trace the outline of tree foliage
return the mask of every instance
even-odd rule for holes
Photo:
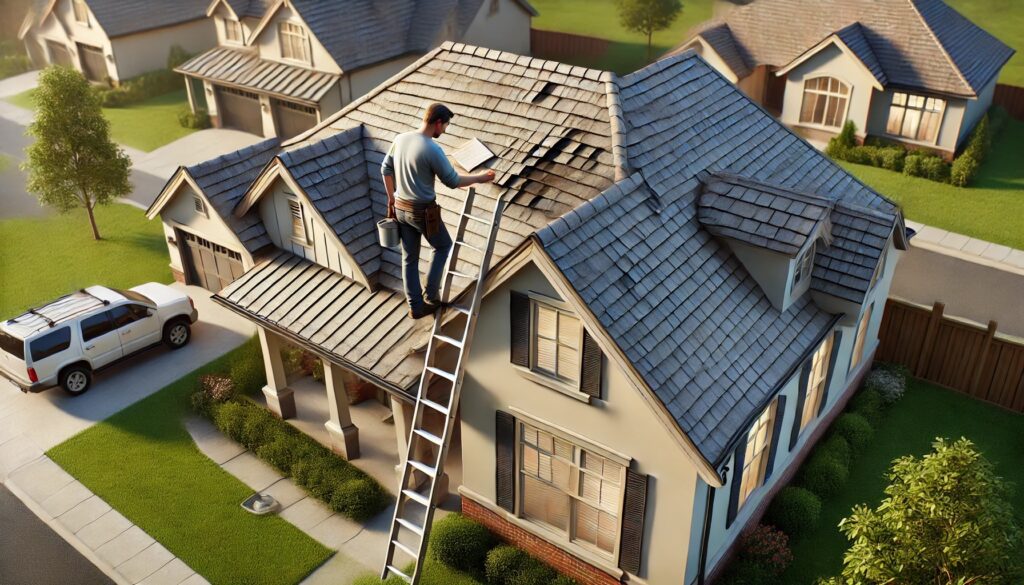
[[[109,123],[104,116],[97,96],[81,73],[69,68],[50,66],[40,74],[38,87],[34,95],[36,106],[35,121],[28,127],[28,134],[35,138],[35,142],[26,149],[27,159],[23,166],[28,173],[27,190],[36,194],[42,203],[65,213],[80,207],[87,211],[95,240],[101,238],[92,212],[97,205],[106,204],[131,192],[129,180],[130,157],[110,139]]]
[[[616,5],[619,13],[622,26],[628,30],[643,34],[647,37],[647,61],[651,61],[652,37],[653,32],[668,28],[679,14],[683,7],[681,0],[616,0]]]
[[[1011,488],[994,473],[992,466],[966,438],[951,443],[937,438],[932,452],[921,458],[906,456],[894,461],[889,474],[890,484],[885,491],[886,497],[876,509],[861,505],[854,508],[851,516],[841,521],[840,528],[852,544],[845,555],[842,575],[825,583],[836,585],[900,584],[905,585],[1007,585],[1022,583],[1024,558],[1021,532],[1016,522],[1010,499]]]

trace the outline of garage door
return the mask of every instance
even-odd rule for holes
[[[263,129],[262,116],[258,97],[255,93],[224,87],[217,87],[218,105],[222,126],[240,130],[261,136],[264,134]]]
[[[315,126],[317,121],[316,109],[305,105],[274,99],[272,102],[275,115],[275,120],[279,136],[283,139],[291,138]]]
[[[243,268],[240,254],[190,233],[179,231],[178,241],[184,244],[182,249],[188,283],[198,285],[215,292],[220,291],[243,273]]]
[[[70,54],[65,45],[55,41],[47,40],[46,43],[50,58],[50,62],[54,64],[68,67],[72,66],[72,62]]]
[[[101,48],[91,46],[78,43],[77,46],[83,72],[86,78],[91,81],[98,82],[104,81],[108,75],[105,58]]]

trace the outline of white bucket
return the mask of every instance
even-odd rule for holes
[[[386,248],[398,248],[400,244],[400,240],[397,220],[393,218],[385,218],[377,222],[377,226],[380,245]]]

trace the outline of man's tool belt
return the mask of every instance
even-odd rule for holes
[[[436,201],[426,202],[422,202],[395,198],[395,208],[412,213],[415,219],[423,218],[425,225],[425,236],[431,237],[439,233],[441,222],[441,208],[437,205]]]

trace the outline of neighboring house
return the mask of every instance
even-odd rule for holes
[[[65,65],[79,70],[91,81],[117,83],[149,71],[166,68],[171,47],[177,45],[191,53],[201,52],[217,44],[213,24],[204,16],[208,0],[179,0],[154,4],[151,0],[36,0],[18,32],[35,67],[43,67],[49,64]]]
[[[847,119],[856,123],[859,140],[872,136],[899,142],[909,147],[932,150],[950,160],[991,104],[1000,70],[1015,51],[939,0],[756,0],[702,26],[678,51],[693,49],[741,89],[802,136],[824,143],[839,131]]]
[[[339,0],[212,0],[206,14],[215,22],[219,46],[177,68],[186,76],[191,108],[207,110],[215,126],[234,128],[263,136],[289,138],[304,132],[387,79],[445,40],[468,42],[529,55],[531,18],[537,14],[526,0],[360,0],[346,3]]]
[[[870,367],[887,292],[907,238],[899,207],[862,184],[779,123],[693,52],[673,56],[627,76],[447,42],[302,137],[279,145],[274,140],[178,172],[147,213],[163,219],[174,260],[186,244],[190,254],[176,264],[190,282],[221,289],[213,300],[257,324],[269,379],[263,392],[272,411],[286,418],[297,414],[296,390],[289,387],[279,350],[286,344],[298,345],[324,359],[331,419],[324,424],[336,451],[350,457],[359,450],[342,374],[376,385],[392,406],[398,452],[403,452],[431,323],[410,319],[402,290],[399,251],[379,247],[374,223],[386,214],[380,164],[396,134],[417,127],[421,110],[432,100],[447,103],[457,115],[439,142],[460,166],[458,149],[477,138],[496,156],[462,171],[492,168],[496,183],[477,187],[484,210],[500,195],[507,200],[465,376],[455,454],[460,453],[462,510],[584,583],[695,583],[700,573],[719,569],[741,531],[759,518],[774,492],[789,478]],[[437,186],[445,223],[453,226],[465,194]],[[207,259],[219,245],[241,256],[243,275]],[[457,269],[470,274],[479,258],[461,257]],[[480,246],[484,236],[467,232],[463,240]],[[433,379],[428,392],[444,392],[443,380]],[[189,259],[197,247],[202,267]]]

